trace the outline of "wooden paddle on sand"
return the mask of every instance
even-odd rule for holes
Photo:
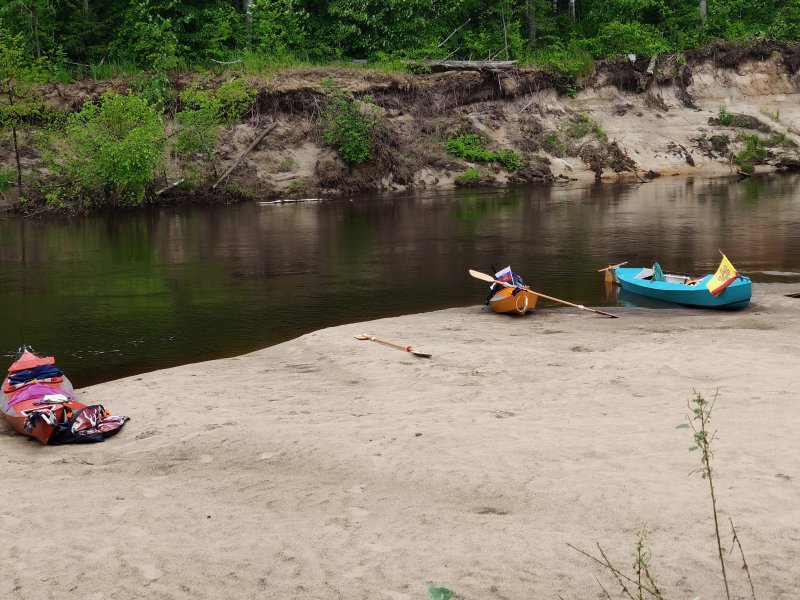
[[[543,298],[544,298],[580,309],[610,317],[611,318],[618,318],[618,316],[600,310],[594,309],[546,295],[531,289],[527,285],[522,288]],[[495,279],[491,276],[483,273],[472,270],[469,270],[469,274],[473,277],[488,282],[498,283],[507,287],[519,287]]]
[[[409,345],[405,346],[392,342],[378,338],[371,334],[357,334],[353,337],[360,340],[370,340],[391,347],[406,351],[420,357],[431,358],[432,355],[415,349]]]

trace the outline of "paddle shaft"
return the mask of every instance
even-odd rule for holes
[[[573,303],[550,296],[541,293],[531,289],[527,286],[520,288],[547,299],[577,308],[585,310],[613,318],[618,318],[617,316],[606,312],[594,309]],[[500,284],[506,287],[519,287],[495,279],[489,275],[484,274],[473,270],[469,270],[470,275],[474,277],[488,282],[492,282]]]
[[[386,340],[381,339],[369,334],[360,334],[354,337],[358,339],[374,341],[383,345],[405,351],[419,356],[431,358],[429,353],[422,352],[415,349],[411,346],[405,346]]]
[[[597,271],[600,272],[612,270],[622,266],[628,264],[628,260],[614,265],[610,265],[601,269]]]

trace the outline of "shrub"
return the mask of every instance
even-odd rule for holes
[[[720,124],[725,126],[729,126],[733,124],[733,115],[729,112],[727,110],[725,106],[721,105],[718,112],[718,120]]]
[[[475,134],[465,134],[445,141],[445,147],[452,154],[464,160],[471,162],[497,162],[504,166],[507,170],[512,172],[521,169],[523,165],[521,160],[517,153],[512,150],[502,150],[498,152],[491,151],[485,148],[486,141],[482,136]]]
[[[349,93],[333,85],[332,80],[328,79],[323,83],[329,98],[328,104],[323,114],[323,137],[326,142],[334,146],[343,160],[350,164],[362,164],[370,158],[372,147],[371,134],[377,122],[377,116],[370,110],[371,100],[368,96],[363,99],[367,110],[363,111]]]
[[[496,160],[496,153],[486,150],[486,140],[481,136],[477,134],[466,134],[446,140],[445,145],[446,149],[452,154],[464,160],[472,162],[490,162]]]
[[[750,174],[754,173],[754,165],[762,162],[766,155],[766,151],[763,140],[756,135],[745,135],[743,138],[747,146],[738,152],[735,158],[736,162],[740,167],[743,172]]]
[[[481,171],[477,168],[470,168],[465,171],[457,176],[454,181],[456,185],[461,186],[468,186],[476,184],[480,180],[481,176]]]
[[[164,157],[165,133],[161,117],[155,109],[137,95],[123,95],[110,92],[103,95],[99,103],[87,102],[81,111],[68,117],[65,133],[65,139],[69,157],[60,166],[61,174],[67,177],[75,195],[101,197],[108,203],[136,205],[142,203],[147,187],[153,180],[155,170],[162,164]]]

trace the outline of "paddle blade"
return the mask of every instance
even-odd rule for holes
[[[477,279],[492,283],[495,282],[495,278],[489,275],[469,269],[469,274],[473,277]]]

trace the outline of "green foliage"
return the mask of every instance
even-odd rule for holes
[[[651,56],[669,51],[670,45],[656,27],[646,24],[634,22],[620,22],[615,20],[601,25],[595,37],[587,41],[588,46],[593,50],[593,54],[598,57],[622,55],[630,53],[640,55]]]
[[[196,110],[205,109],[217,116],[220,123],[233,123],[252,108],[258,93],[256,89],[249,86],[247,80],[240,78],[232,78],[215,89],[202,88],[198,86],[190,87],[181,94],[181,102],[185,107]]]
[[[252,33],[253,45],[255,49],[272,57],[296,56],[304,52],[307,44],[306,39],[306,29],[309,15],[304,10],[295,8],[293,0],[254,0],[251,9]]]
[[[323,114],[323,137],[326,142],[334,146],[343,160],[349,164],[361,164],[369,160],[372,148],[371,134],[377,123],[377,118],[372,109],[371,99],[367,97],[363,98],[364,110],[349,93],[335,86],[330,77],[323,83],[328,99],[328,103]]]
[[[223,125],[233,123],[251,108],[257,96],[257,90],[250,87],[244,79],[234,78],[224,83],[215,89],[205,89],[198,87],[190,87],[181,94],[180,98],[182,109],[176,113],[175,118],[178,125],[174,140],[173,148],[189,167],[191,161],[195,160],[205,165],[210,173],[216,176],[216,145]]]
[[[743,42],[755,38],[800,41],[800,0],[719,0],[708,4],[708,23],[701,24],[697,0],[586,0],[576,3],[546,0],[500,0],[493,2],[462,0],[435,3],[423,0],[254,0],[246,13],[248,2],[223,0],[92,0],[85,7],[81,1],[29,0],[0,0],[0,21],[13,35],[20,34],[20,49],[30,58],[51,57],[58,69],[53,72],[62,79],[95,71],[112,72],[108,65],[134,65],[154,72],[201,64],[211,59],[224,61],[249,55],[260,57],[264,64],[293,60],[374,59],[394,65],[408,59],[452,57],[458,59],[509,58],[542,65],[567,79],[583,79],[592,69],[592,59],[632,53],[643,57],[666,53],[677,54],[719,38]]]
[[[545,134],[542,144],[543,149],[554,156],[559,157],[565,156],[566,152],[566,145],[558,132],[554,131]]]
[[[517,154],[511,150],[491,151],[486,148],[486,141],[482,136],[475,134],[464,134],[457,137],[446,140],[445,145],[446,149],[452,154],[464,160],[471,162],[498,162],[511,172],[519,170],[523,165],[521,160]]]
[[[65,131],[66,161],[59,165],[61,173],[67,180],[70,187],[67,193],[74,197],[90,197],[107,204],[126,205],[139,205],[144,199],[148,185],[152,183],[155,170],[163,163],[165,138],[164,128],[159,112],[141,98],[132,94],[124,95],[109,92],[103,95],[99,103],[87,102],[81,111],[70,116]]]
[[[116,56],[134,61],[138,64],[157,71],[173,69],[180,65],[177,27],[179,23],[163,13],[172,10],[179,4],[178,0],[167,0],[163,2],[156,0],[133,0],[125,12],[120,30],[110,49]]]
[[[762,162],[766,156],[766,149],[764,145],[764,141],[757,135],[744,135],[743,138],[745,142],[746,146],[736,154],[735,160],[743,172],[751,174],[755,171],[755,165]]]
[[[733,115],[728,111],[724,105],[720,105],[718,112],[718,119],[720,124],[725,126],[729,126],[733,124]]]
[[[139,96],[149,104],[158,110],[162,112],[169,102],[170,96],[170,81],[166,74],[162,70],[151,74],[143,74],[142,77],[134,82],[134,86],[139,88]]]
[[[797,148],[798,144],[794,140],[789,137],[783,132],[774,132],[771,136],[768,142],[769,146],[777,146],[787,148]]]
[[[0,29],[0,131],[10,131],[17,168],[17,186],[22,187],[22,176],[17,131],[31,120],[46,111],[38,84],[42,82],[45,65],[45,60],[30,61],[26,56],[21,34],[12,35],[5,29]]]
[[[467,186],[476,184],[481,178],[481,171],[477,168],[470,168],[456,176],[454,180],[455,184],[459,186]]]
[[[486,140],[481,136],[477,134],[466,134],[446,140],[445,145],[446,149],[452,154],[464,160],[471,162],[490,162],[496,160],[497,154],[486,149]]]
[[[529,62],[544,67],[554,73],[570,79],[583,78],[589,75],[594,67],[594,60],[591,53],[580,43],[574,40],[570,40],[565,43],[560,40],[556,39],[546,47],[536,50],[530,57]],[[581,88],[572,83],[574,93],[568,94],[573,98]]]
[[[566,127],[564,132],[568,138],[578,139],[582,138],[592,132],[600,141],[606,141],[607,137],[601,126],[585,113],[581,113],[571,121]]]
[[[0,192],[4,192],[8,190],[14,183],[14,179],[16,176],[15,170],[4,167],[0,167]]]

